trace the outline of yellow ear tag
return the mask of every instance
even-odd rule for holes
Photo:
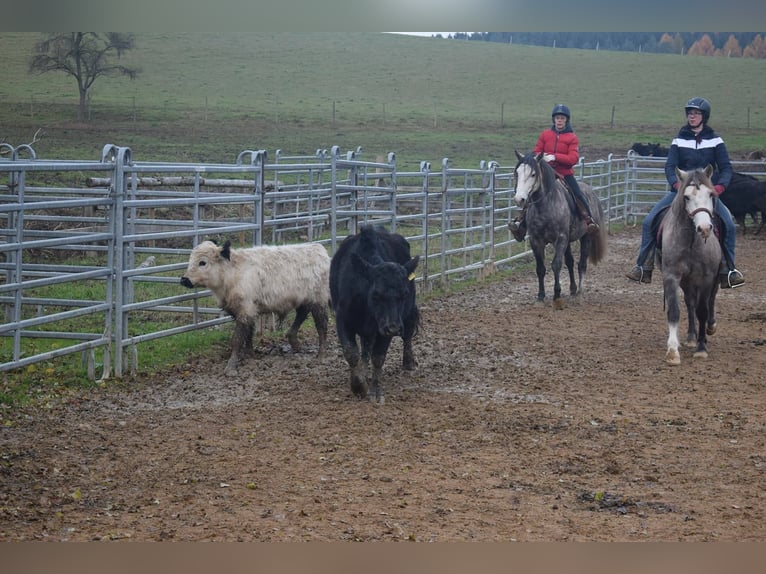
[[[414,280],[416,276],[414,272],[408,276],[408,280]]]

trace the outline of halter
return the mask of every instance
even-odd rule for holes
[[[710,209],[702,207],[700,207],[691,212],[687,212],[688,215],[690,219],[693,219],[696,214],[702,212],[707,213],[710,217],[712,221],[713,219],[713,213]]]

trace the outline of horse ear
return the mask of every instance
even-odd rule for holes
[[[679,181],[679,183],[685,181],[688,176],[688,173],[682,170],[680,170],[676,165],[675,170],[675,172],[677,177]]]
[[[539,163],[542,159],[544,155],[544,154],[542,151],[535,156],[536,161]]]
[[[518,161],[522,161],[524,157],[521,153],[516,150],[514,150],[515,152],[516,158],[517,156]]]
[[[710,164],[708,164],[705,168],[704,172],[709,179],[712,175],[714,171],[714,169],[712,165]]]

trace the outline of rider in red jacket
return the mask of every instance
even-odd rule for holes
[[[598,225],[594,222],[588,201],[584,196],[574,176],[573,167],[579,162],[579,140],[572,128],[570,122],[571,115],[568,107],[562,104],[556,104],[551,112],[552,122],[551,128],[542,131],[534,148],[534,154],[543,153],[543,159],[565,180],[567,185],[572,191],[580,204],[585,211],[582,215],[588,227],[588,233],[596,233],[599,229]],[[509,223],[509,227],[516,240],[520,242],[524,240],[526,233],[526,226],[523,211],[519,221],[515,220]]]

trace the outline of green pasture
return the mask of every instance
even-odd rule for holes
[[[712,124],[723,134],[733,154],[763,148],[766,117],[761,96],[766,86],[766,62],[756,59],[578,50],[426,38],[377,33],[308,33],[136,34],[136,48],[125,56],[124,63],[142,69],[138,79],[100,78],[93,87],[91,120],[83,125],[76,122],[77,91],[73,80],[62,74],[28,75],[27,62],[39,33],[0,33],[4,75],[0,91],[0,138],[15,144],[28,142],[39,127],[44,133],[35,147],[41,157],[96,159],[105,143],[130,146],[137,160],[232,161],[241,149],[281,149],[286,153],[308,153],[337,144],[344,150],[362,146],[368,158],[395,150],[400,165],[449,158],[462,167],[471,167],[484,158],[510,163],[514,149],[531,149],[540,129],[547,126],[552,105],[561,101],[569,104],[586,159],[597,159],[607,153],[623,154],[634,141],[668,142],[681,124],[683,103],[692,95],[703,95],[713,102]]]

